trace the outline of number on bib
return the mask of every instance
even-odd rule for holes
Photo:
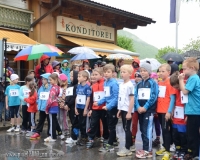
[[[106,86],[104,87],[105,97],[109,97],[110,95],[110,87],[108,86]]]
[[[174,118],[184,119],[184,108],[182,107],[176,106],[174,110]]]
[[[180,93],[181,97],[181,103],[183,104],[188,103],[188,95],[184,95],[182,91],[180,92],[181,94]]]
[[[94,92],[94,98],[93,96],[94,100],[94,101],[98,101],[104,98],[105,96],[105,92],[101,91],[99,92]]]
[[[67,88],[66,92],[66,96],[72,96],[73,95],[73,91],[74,87],[71,87]]]
[[[138,99],[145,100],[151,99],[150,98],[150,88],[139,88],[138,91]]]
[[[77,95],[77,99],[76,97],[77,101],[76,99],[77,104],[85,105],[86,103],[86,95]]]
[[[48,100],[49,96],[49,92],[40,92],[40,97],[38,97],[42,100]]]
[[[10,91],[10,95],[11,97],[15,96],[19,96],[19,90],[17,89],[11,89]]]

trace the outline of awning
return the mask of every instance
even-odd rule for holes
[[[20,51],[18,50],[23,49],[27,47],[28,46],[33,45],[39,43],[35,41],[28,37],[24,34],[19,32],[11,31],[4,30],[0,30],[0,39],[7,38],[7,51],[15,50],[16,51]]]
[[[76,44],[80,46],[84,46],[90,48],[95,51],[96,54],[103,56],[105,55],[106,56],[109,54],[118,53],[127,54],[129,55],[138,57],[139,55],[138,53],[132,52],[131,52],[120,47],[114,44],[110,43],[103,42],[91,40],[79,38],[72,37],[59,35],[61,36],[58,36],[66,40]]]

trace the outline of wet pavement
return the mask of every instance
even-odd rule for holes
[[[99,160],[111,160],[115,159],[120,160],[131,160],[136,159],[134,153],[132,156],[124,157],[119,157],[115,154],[119,149],[120,148],[124,147],[125,140],[124,139],[124,133],[121,122],[119,122],[117,126],[117,134],[119,138],[120,143],[118,147],[120,147],[115,149],[115,151],[111,152],[102,153],[97,150],[102,146],[102,143],[101,143],[97,141],[95,144],[94,148],[87,150],[85,146],[78,146],[76,145],[72,146],[68,145],[63,141],[59,139],[55,142],[51,143],[44,143],[44,138],[46,138],[46,129],[44,129],[43,133],[40,139],[38,140],[29,140],[29,138],[26,138],[25,135],[21,134],[11,133],[6,133],[6,130],[2,131],[0,131],[0,160],[46,160],[44,159],[52,160],[56,159],[63,160],[69,159],[76,160],[88,160],[92,159]],[[140,132],[138,132],[136,143],[136,149],[141,149],[142,147],[142,143],[140,135]],[[154,157],[150,159],[157,160],[161,160],[161,157],[155,157],[155,148],[154,151]]]

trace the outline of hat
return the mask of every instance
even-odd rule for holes
[[[62,73],[62,74],[59,75],[60,80],[63,81],[67,81],[68,79],[66,75]]]
[[[59,73],[58,72],[54,72],[51,74],[57,74],[58,78],[59,77]]]
[[[19,78],[20,77],[16,74],[11,74],[10,78],[11,80],[12,81],[13,81]]]
[[[139,70],[135,72],[135,77],[137,77],[142,78]]]
[[[52,64],[53,69],[55,66],[56,66],[60,64],[61,63],[57,61],[53,61]]]
[[[52,74],[49,73],[44,73],[46,74],[43,74],[40,76],[48,80],[50,75]]]
[[[150,77],[152,78],[156,78],[157,80],[158,76],[157,73],[153,72],[152,72]]]
[[[140,66],[140,68],[144,68],[150,75],[152,71],[152,69],[151,64],[144,62],[146,63],[142,63]]]

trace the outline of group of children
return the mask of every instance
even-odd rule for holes
[[[103,129],[103,146],[99,150],[100,152],[109,151],[113,151],[115,147],[118,143],[116,133],[116,126],[118,122],[118,118],[122,117],[122,125],[125,132],[125,147],[118,151],[117,156],[130,156],[135,150],[135,138],[130,128],[137,125],[134,116],[138,116],[143,144],[143,150],[136,150],[136,157],[143,159],[152,157],[152,137],[154,116],[156,112],[162,129],[163,143],[161,149],[156,152],[156,155],[163,155],[162,160],[168,160],[171,158],[170,151],[170,146],[173,142],[176,147],[176,151],[172,158],[177,159],[183,159],[190,160],[198,156],[199,141],[200,133],[200,100],[198,96],[200,95],[200,82],[199,77],[195,74],[198,70],[198,62],[193,58],[189,58],[183,62],[183,74],[176,72],[170,76],[171,67],[167,64],[162,64],[159,68],[159,82],[151,77],[152,72],[150,63],[143,63],[140,67],[140,72],[135,72],[135,78],[136,86],[131,82],[130,78],[133,72],[133,68],[129,65],[122,65],[120,68],[120,75],[124,82],[119,84],[113,76],[116,68],[111,64],[107,64],[103,67],[98,67],[93,70],[91,74],[86,70],[79,71],[73,70],[70,73],[70,84],[68,84],[69,80],[65,74],[53,73],[42,74],[42,84],[37,93],[32,76],[27,76],[25,80],[25,85],[21,87],[17,85],[19,77],[15,74],[11,74],[11,83],[6,89],[5,93],[6,97],[5,101],[6,107],[11,113],[11,122],[12,126],[7,132],[20,131],[19,108],[21,105],[23,118],[22,127],[22,132],[26,132],[26,136],[28,136],[32,139],[39,139],[43,128],[46,117],[48,122],[47,138],[44,139],[45,142],[55,142],[58,136],[63,140],[68,133],[69,127],[67,120],[67,111],[71,122],[71,131],[70,138],[67,138],[65,142],[70,144],[72,143],[83,146],[84,144],[88,150],[93,147],[95,138],[99,131],[99,125],[101,121]],[[35,123],[35,114],[39,109],[39,121],[37,125]],[[17,126],[15,126],[14,115],[17,119]],[[186,76],[188,77],[185,85],[185,80]]]

